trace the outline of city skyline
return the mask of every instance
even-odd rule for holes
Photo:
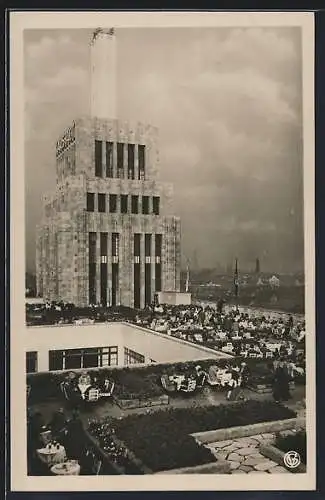
[[[122,119],[148,122],[159,128],[160,142],[161,180],[174,183],[175,211],[182,219],[182,264],[196,252],[199,267],[212,267],[218,262],[226,263],[237,256],[244,267],[251,266],[258,255],[263,269],[277,272],[301,270],[303,266],[302,127],[301,112],[301,74],[300,33],[298,28],[200,29],[164,29],[119,29],[118,58],[118,112]],[[35,255],[35,227],[39,220],[42,193],[52,190],[55,182],[54,145],[61,131],[75,118],[89,114],[89,50],[90,30],[38,30],[25,33],[26,164],[26,243],[27,271],[34,271]]]

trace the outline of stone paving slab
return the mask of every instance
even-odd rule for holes
[[[269,473],[285,473],[290,474],[290,472],[284,467],[278,465],[274,467],[273,466],[270,470],[269,468]]]
[[[274,462],[270,460],[265,460],[265,461],[258,464],[254,466],[255,470],[264,471],[266,471],[277,465],[276,462]]]

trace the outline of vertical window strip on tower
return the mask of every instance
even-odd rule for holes
[[[150,305],[151,303],[151,239],[152,235],[150,234],[145,234],[145,305]]]
[[[132,179],[132,181],[135,177],[135,172],[134,157],[135,157],[134,153],[135,149],[135,145],[133,144],[128,144],[128,179]]]
[[[138,214],[139,210],[139,196],[135,195],[132,195],[131,200],[131,210],[132,214]]]
[[[107,260],[108,238],[108,233],[103,231],[100,235],[100,254],[101,258],[100,269],[100,298],[102,306],[107,306],[107,282],[108,284],[107,276],[108,272],[107,265]]]
[[[161,266],[162,244],[162,234],[155,234],[155,286],[156,292],[158,292],[162,291],[162,273]]]
[[[111,178],[113,178],[113,143],[111,142],[106,142],[106,177]]]
[[[95,199],[94,193],[91,193],[87,192],[86,206],[86,210],[89,212],[93,212],[94,210],[94,197]]]
[[[145,146],[143,145],[138,145],[138,156],[139,174],[139,180],[145,180]]]
[[[160,211],[160,198],[156,196],[154,196],[153,199],[153,214],[155,215],[159,215]]]
[[[123,214],[127,214],[128,212],[128,195],[123,195],[122,193],[121,198],[121,213]]]
[[[109,197],[109,209],[110,213],[116,213],[117,211],[117,195],[113,194],[110,194]]]
[[[149,214],[149,196],[143,196],[142,199],[142,214],[147,215]]]
[[[95,176],[98,177],[102,177],[102,158],[102,141],[95,140]]]
[[[103,213],[107,212],[106,211],[106,195],[103,193],[98,193],[98,212]]]
[[[134,236],[134,309],[140,309],[140,292],[141,288],[140,267],[141,245],[141,233],[135,233]]]
[[[89,304],[96,304],[96,257],[97,235],[95,232],[89,232],[89,266],[88,270],[89,290]]]
[[[123,178],[124,176],[124,143],[119,143],[121,142],[117,143],[117,168],[118,178]]]

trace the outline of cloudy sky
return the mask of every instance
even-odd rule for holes
[[[225,265],[238,255],[242,268],[253,268],[256,256],[260,258],[262,269],[277,272],[303,269],[303,245],[301,44],[299,28],[212,28],[206,29],[182,28],[140,29],[118,29],[118,110],[120,118],[148,122],[160,128],[161,179],[174,183],[176,213],[182,217],[182,258],[193,259],[195,252],[200,266]],[[35,267],[35,227],[41,216],[41,195],[55,187],[55,165],[54,146],[57,138],[74,118],[89,113],[89,98],[90,30],[34,30],[25,32],[26,218],[26,240],[27,270],[33,271]]]

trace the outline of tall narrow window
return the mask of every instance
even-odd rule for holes
[[[145,234],[145,305],[150,305],[151,303],[151,234]]]
[[[155,215],[159,215],[160,209],[160,198],[158,197],[153,197],[153,214]]]
[[[147,196],[143,196],[142,199],[142,214],[148,215],[149,213],[149,197]]]
[[[112,256],[114,257],[118,257],[119,253],[119,233],[112,233]]]
[[[135,178],[134,161],[134,157],[135,145],[133,144],[128,144],[128,179],[133,179]]]
[[[143,145],[138,145],[138,153],[139,171],[139,178],[140,180],[144,180],[145,178],[145,146]]]
[[[128,195],[121,195],[121,213],[124,214],[128,213]]]
[[[141,233],[135,233],[134,236],[134,309],[140,309],[141,285],[140,263],[141,247]]]
[[[155,237],[155,288],[156,292],[160,292],[162,289],[162,275],[161,266],[162,244],[162,234],[156,234]]]
[[[109,209],[110,213],[116,213],[117,211],[117,195],[113,194],[110,194],[109,197]]]
[[[96,304],[96,256],[97,238],[97,234],[94,232],[89,232],[89,257],[88,280],[88,284],[89,304]]]
[[[124,176],[124,143],[117,143],[117,164],[118,176],[119,178],[123,178]]]
[[[111,142],[106,142],[106,177],[111,178],[113,178],[113,143]]]
[[[102,213],[105,213],[106,211],[106,195],[102,193],[98,193],[98,211]]]
[[[107,276],[108,272],[107,265],[107,259],[108,237],[108,233],[103,231],[100,235],[100,254],[101,258],[100,267],[100,299],[102,306],[107,306],[107,281],[108,283]]]
[[[102,177],[102,142],[97,140],[95,142],[95,176],[100,177]]]
[[[132,195],[131,200],[131,210],[132,214],[138,214],[139,208],[139,197],[136,195]]]
[[[150,257],[151,253],[151,234],[145,234],[145,255],[146,257]]]
[[[93,212],[94,210],[94,193],[87,193],[86,208],[87,211],[89,212]]]

